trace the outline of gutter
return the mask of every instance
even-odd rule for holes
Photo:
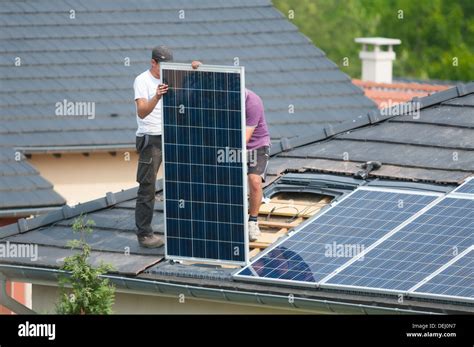
[[[36,314],[36,312],[30,309],[14,299],[8,294],[7,289],[7,278],[0,271],[0,304],[8,309],[13,312],[20,314]]]
[[[46,207],[28,208],[10,209],[4,210],[0,210],[0,218],[9,217],[27,217],[31,215],[35,215],[46,214],[55,211],[59,210],[62,208],[62,204],[61,206],[53,207]]]
[[[296,309],[302,313],[321,312],[344,314],[436,314],[432,312],[375,306],[334,301],[296,297],[289,300],[289,296],[263,293],[222,289],[178,284],[153,280],[147,280],[114,275],[104,275],[100,277],[106,278],[118,288],[135,293],[168,296],[175,296],[184,294],[195,299],[208,300],[255,306],[262,306],[271,308]],[[32,267],[16,265],[8,265],[0,264],[0,274],[13,279],[28,282],[34,281],[38,284],[57,285],[58,275],[68,273],[62,270]]]

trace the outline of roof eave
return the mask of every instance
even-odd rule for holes
[[[44,206],[21,208],[12,208],[8,209],[0,210],[0,218],[18,218],[27,217],[33,215],[38,215],[45,214],[56,211],[61,209],[65,202],[62,204],[48,206]]]
[[[145,279],[133,278],[116,275],[103,275],[112,283],[123,292],[147,295],[168,296],[174,296],[185,293],[196,299],[216,301],[222,301],[235,304],[241,304],[253,306],[262,306],[272,308],[293,309],[302,313],[306,313],[371,314],[437,314],[433,312],[378,306],[350,303],[346,302],[295,297],[290,301],[286,295],[278,295],[260,292],[241,291],[218,288],[203,287]],[[31,267],[15,265],[6,265],[0,264],[0,272],[11,280],[20,281],[26,281],[34,284],[57,285],[58,275],[66,272],[56,269]]]

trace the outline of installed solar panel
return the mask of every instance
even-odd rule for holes
[[[246,198],[246,159],[244,129],[245,125],[244,102],[244,72],[242,67],[229,67],[202,66],[196,71],[187,65],[162,63],[161,68],[162,81],[169,85],[169,91],[163,98],[163,142],[166,254],[168,259],[185,259],[224,262],[243,264],[247,261],[248,239],[246,228],[247,203]]]
[[[385,190],[373,188],[359,188],[334,206],[326,210],[300,227],[294,234],[260,255],[249,265],[236,274],[236,278],[267,281],[290,284],[313,285],[321,280],[399,225],[407,220],[436,199],[439,195]]]
[[[359,288],[383,290],[391,292],[405,292],[454,258],[458,254],[474,244],[474,200],[466,198],[455,198],[445,197],[405,226],[364,255],[363,260],[354,262],[326,281],[326,286],[346,286],[352,288]]]
[[[435,275],[430,278],[421,285],[418,286],[411,295],[436,298],[442,298],[449,297],[453,299],[458,299],[464,301],[474,301],[474,246],[472,246],[456,258],[454,262],[445,267]]]
[[[470,194],[474,194],[474,179],[472,178],[471,178],[464,183],[453,191],[453,192],[458,193]]]

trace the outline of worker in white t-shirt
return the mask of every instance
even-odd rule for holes
[[[137,180],[139,186],[135,211],[135,220],[137,228],[137,235],[140,246],[150,248],[157,248],[164,244],[163,238],[155,235],[151,226],[153,216],[155,197],[155,184],[162,157],[161,143],[162,139],[162,127],[161,98],[168,90],[168,86],[160,82],[160,62],[173,60],[172,50],[165,46],[159,46],[152,49],[151,65],[149,69],[137,76],[134,82],[134,89],[136,108],[136,116],[138,128],[136,134],[136,146],[139,156],[137,174]],[[193,60],[192,67],[197,69],[201,63]]]

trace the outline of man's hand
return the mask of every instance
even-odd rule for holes
[[[163,95],[167,93],[168,89],[168,85],[164,84],[159,84],[156,90],[156,94],[150,99],[148,100],[144,98],[140,98],[135,100],[136,102],[137,113],[140,118],[143,119],[145,118],[152,112]]]
[[[159,84],[156,90],[156,95],[159,101],[162,95],[166,94],[168,90],[168,85],[164,84]]]
[[[193,69],[198,69],[200,65],[201,65],[203,64],[199,61],[192,61],[191,65]]]

